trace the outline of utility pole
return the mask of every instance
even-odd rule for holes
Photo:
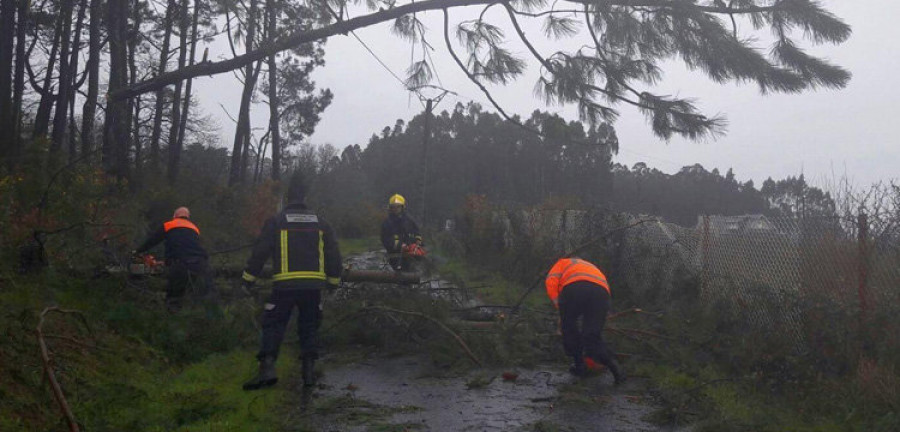
[[[423,129],[422,161],[421,196],[422,209],[421,214],[421,226],[424,230],[427,225],[427,200],[426,202],[428,179],[428,146],[431,134],[431,124],[434,106],[440,103],[443,98],[448,94],[456,94],[448,90],[433,86],[423,86],[435,88],[443,91],[437,97],[431,98],[425,98],[417,89],[416,92],[419,97],[420,101],[424,102],[425,108],[425,115]]]
[[[422,149],[423,161],[422,194],[421,198],[422,208],[421,222],[423,229],[427,224],[427,210],[426,201],[428,178],[428,155],[427,150],[429,139],[431,132],[431,119],[434,99],[427,99],[426,101],[424,125],[423,144],[423,151]]]

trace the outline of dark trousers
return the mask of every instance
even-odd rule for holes
[[[317,332],[322,320],[321,297],[321,289],[279,289],[275,288],[271,293],[265,304],[262,320],[262,338],[260,351],[257,355],[258,360],[267,357],[277,358],[284,335],[294,307],[298,307],[299,313],[297,322],[299,339],[302,355],[306,358],[318,358],[318,349]]]
[[[603,340],[602,333],[610,306],[610,297],[606,289],[599,285],[585,281],[579,281],[565,286],[559,296],[559,308],[564,347],[567,355],[579,359],[584,355],[609,367],[614,355]]]
[[[189,257],[185,258],[167,260],[168,276],[166,294],[166,304],[172,306],[179,306],[184,296],[188,292],[195,296],[203,298],[209,298],[215,294],[216,290],[207,259],[203,257]]]

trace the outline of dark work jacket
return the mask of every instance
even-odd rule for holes
[[[388,215],[381,227],[381,240],[385,250],[389,253],[400,253],[402,244],[411,244],[422,239],[417,225],[404,211],[399,216],[392,213]]]
[[[207,259],[208,255],[204,248],[200,245],[200,236],[199,232],[187,227],[175,226],[166,231],[166,224],[172,224],[177,221],[175,219],[159,225],[136,250],[137,253],[142,253],[152,248],[161,242],[165,241],[165,255],[166,261],[179,260],[186,260],[200,258]],[[190,222],[185,217],[184,220]],[[195,226],[192,222],[190,226]]]
[[[316,289],[328,284],[339,284],[342,271],[342,260],[334,232],[328,223],[303,204],[292,203],[287,205],[282,212],[266,221],[257,240],[242,277],[245,281],[253,282],[261,275],[263,266],[269,258],[273,258],[273,273],[274,289]]]

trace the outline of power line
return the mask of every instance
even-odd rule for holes
[[[391,75],[405,88],[407,88],[405,81],[402,79],[388,67],[386,63],[382,61],[364,41],[353,31],[349,33],[351,33],[356,39],[383,68]]]

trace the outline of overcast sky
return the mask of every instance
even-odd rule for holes
[[[725,113],[729,121],[728,133],[714,141],[694,142],[673,138],[669,143],[654,137],[642,113],[620,105],[621,116],[615,125],[621,144],[616,161],[630,166],[641,160],[668,173],[694,163],[724,171],[733,167],[739,180],[753,179],[758,184],[768,177],[781,178],[803,172],[813,183],[822,184],[845,175],[860,185],[899,177],[900,87],[896,81],[900,65],[900,35],[895,22],[900,13],[900,2],[888,0],[823,1],[827,8],[853,26],[851,40],[839,46],[823,45],[811,50],[852,71],[853,79],[845,90],[822,90],[795,95],[760,95],[755,85],[715,85],[700,72],[689,72],[677,62],[665,67],[665,80],[653,90],[657,93],[696,97],[705,114]],[[315,144],[329,143],[339,148],[354,144],[366,145],[369,137],[400,118],[407,119],[422,111],[422,105],[351,36],[336,36],[326,43],[326,65],[313,73],[318,86],[330,88],[335,96],[311,140]],[[440,12],[430,12],[425,17],[437,73],[444,87],[453,90],[461,96],[447,96],[436,109],[449,109],[458,102],[476,101],[488,108],[490,104],[454,64],[443,44]],[[219,104],[235,115],[240,98],[240,85],[230,73],[212,78],[201,78],[196,84],[203,109],[219,120],[223,143],[230,146],[235,128]],[[526,116],[535,109],[554,111],[571,120],[577,119],[573,108],[545,107],[532,91],[539,70],[532,60],[525,75],[514,84],[489,89],[506,111]],[[410,60],[410,43],[390,34],[388,23],[356,31],[393,72],[403,77]],[[584,39],[540,43],[539,48],[544,54],[585,44]],[[254,127],[266,127],[268,106],[256,105],[252,116]],[[543,39],[539,21],[524,23],[531,40]],[[497,7],[489,16],[504,29],[508,20]],[[475,10],[451,11],[452,22],[470,18]],[[530,60],[524,47],[511,38],[510,49]],[[224,57],[223,44],[216,43],[211,51]]]

